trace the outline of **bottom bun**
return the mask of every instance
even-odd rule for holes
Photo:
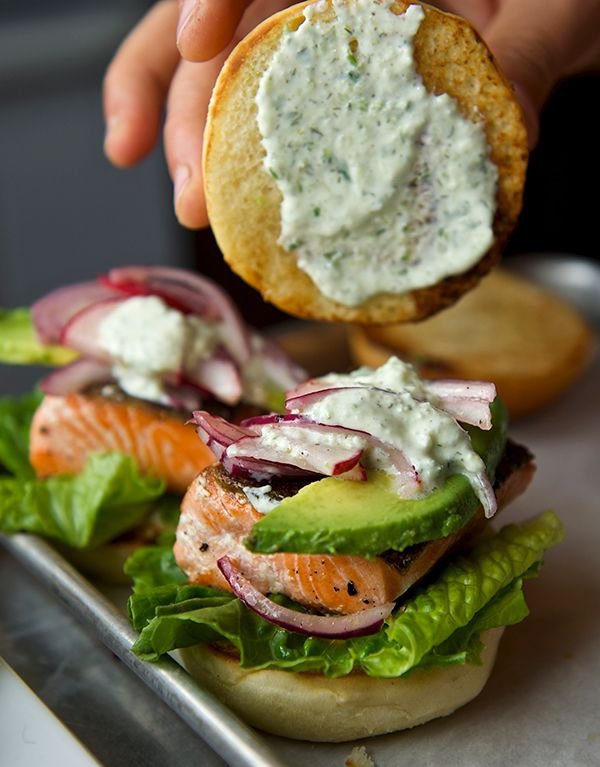
[[[188,672],[251,725],[268,732],[290,738],[314,741],[337,742],[372,736],[409,728],[449,714],[478,695],[491,673],[503,627],[482,633],[484,646],[481,665],[448,666],[416,671],[404,678],[375,678],[359,673],[332,679],[316,674],[266,669],[255,671],[241,668],[236,658],[207,645],[199,645],[179,651],[180,657]]]

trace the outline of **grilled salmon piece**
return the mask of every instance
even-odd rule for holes
[[[141,473],[163,478],[170,490],[183,493],[196,475],[216,459],[213,454],[198,438],[193,428],[185,425],[185,416],[169,409],[150,405],[146,406],[140,401],[127,397],[107,398],[97,394],[74,393],[63,396],[46,396],[34,415],[30,436],[30,461],[39,478],[43,478],[57,474],[77,474],[82,470],[90,453],[115,451],[134,456]]]
[[[231,589],[215,563],[226,554],[255,586],[265,592],[285,594],[304,606],[325,609],[332,612],[349,613],[393,599],[401,586],[397,571],[382,560],[367,560],[359,556],[280,553],[264,555],[252,553],[245,548],[243,542],[253,526],[262,516],[252,505],[238,484],[230,479],[218,463],[204,471],[193,481],[184,497],[174,550],[177,563],[186,574],[190,582],[222,589]]]
[[[193,481],[184,497],[174,550],[176,561],[192,583],[228,590],[229,586],[217,566],[218,559],[226,554],[257,588],[265,593],[283,594],[305,606],[322,611],[347,614],[395,600],[426,573],[445,554],[468,534],[475,533],[484,520],[481,509],[461,531],[442,539],[414,546],[403,552],[390,552],[371,560],[359,556],[282,553],[268,554],[255,554],[246,549],[243,542],[253,526],[261,517],[246,496],[238,482],[227,475],[218,463],[207,468]],[[534,471],[531,454],[510,442],[512,448],[506,451],[503,469],[499,469],[498,476],[503,478],[496,487],[499,504],[505,504],[525,489]]]

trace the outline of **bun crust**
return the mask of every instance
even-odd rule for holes
[[[524,416],[548,404],[562,393],[583,371],[591,355],[593,333],[577,312],[558,298],[523,278],[501,270],[488,275],[478,287],[445,312],[421,323],[412,325],[390,325],[385,327],[351,328],[349,335],[351,353],[355,364],[379,367],[393,354],[415,362],[424,378],[453,378],[494,381],[501,397],[513,417]]]
[[[485,646],[482,655],[482,665],[449,666],[417,671],[404,678],[393,679],[373,678],[360,673],[332,679],[315,674],[270,670],[250,671],[239,666],[238,659],[207,645],[199,645],[179,651],[184,665],[193,676],[250,724],[265,731],[295,739],[329,742],[340,742],[382,734],[412,727],[451,713],[477,696],[490,676],[503,628],[486,631],[481,637]]]
[[[456,100],[464,117],[483,122],[492,160],[498,168],[497,207],[493,227],[496,241],[488,253],[469,272],[447,278],[434,286],[400,294],[381,293],[352,308],[325,297],[304,271],[297,268],[295,256],[279,246],[281,196],[274,180],[263,167],[264,152],[257,123],[255,97],[261,77],[277,48],[285,27],[299,27],[305,2],[278,13],[254,29],[234,50],[222,70],[212,95],[204,144],[204,167],[206,198],[210,221],[223,255],[233,270],[262,293],[263,297],[289,313],[313,319],[374,324],[421,319],[449,305],[470,288],[498,261],[503,245],[520,212],[527,154],[527,141],[521,112],[510,86],[496,67],[488,49],[467,21],[424,5],[425,15],[415,38],[415,63],[428,91],[438,94],[445,91]],[[398,0],[392,6],[395,12],[404,12],[411,2]],[[329,0],[329,16],[333,9]]]

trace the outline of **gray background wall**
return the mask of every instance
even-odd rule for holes
[[[0,9],[0,307],[27,305],[51,288],[89,277],[120,263],[166,263],[184,266],[192,264],[192,241],[177,224],[171,207],[171,188],[160,147],[139,167],[125,171],[112,168],[102,153],[103,132],[101,87],[104,70],[119,42],[149,5],[139,0],[68,2],[3,2]],[[0,393],[17,392],[34,381],[41,372],[0,366]]]

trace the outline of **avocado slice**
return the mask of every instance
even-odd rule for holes
[[[468,480],[462,475],[451,475],[442,487],[421,499],[401,499],[391,488],[389,477],[384,472],[373,472],[365,483],[328,477],[305,486],[298,493],[283,500],[280,505],[254,525],[245,543],[248,549],[257,553],[288,552],[330,554],[349,554],[373,557],[389,549],[402,550],[413,544],[445,537],[464,526],[480,505]],[[474,450],[481,456],[492,480],[505,446],[507,425],[506,410],[497,398],[492,404],[492,428],[488,431],[466,425]]]
[[[26,308],[16,308],[18,309],[6,310],[0,309],[0,362],[12,364],[35,364],[53,366],[60,366],[72,362],[79,355],[72,350],[58,345],[42,345],[37,338],[33,324],[30,310]]]

